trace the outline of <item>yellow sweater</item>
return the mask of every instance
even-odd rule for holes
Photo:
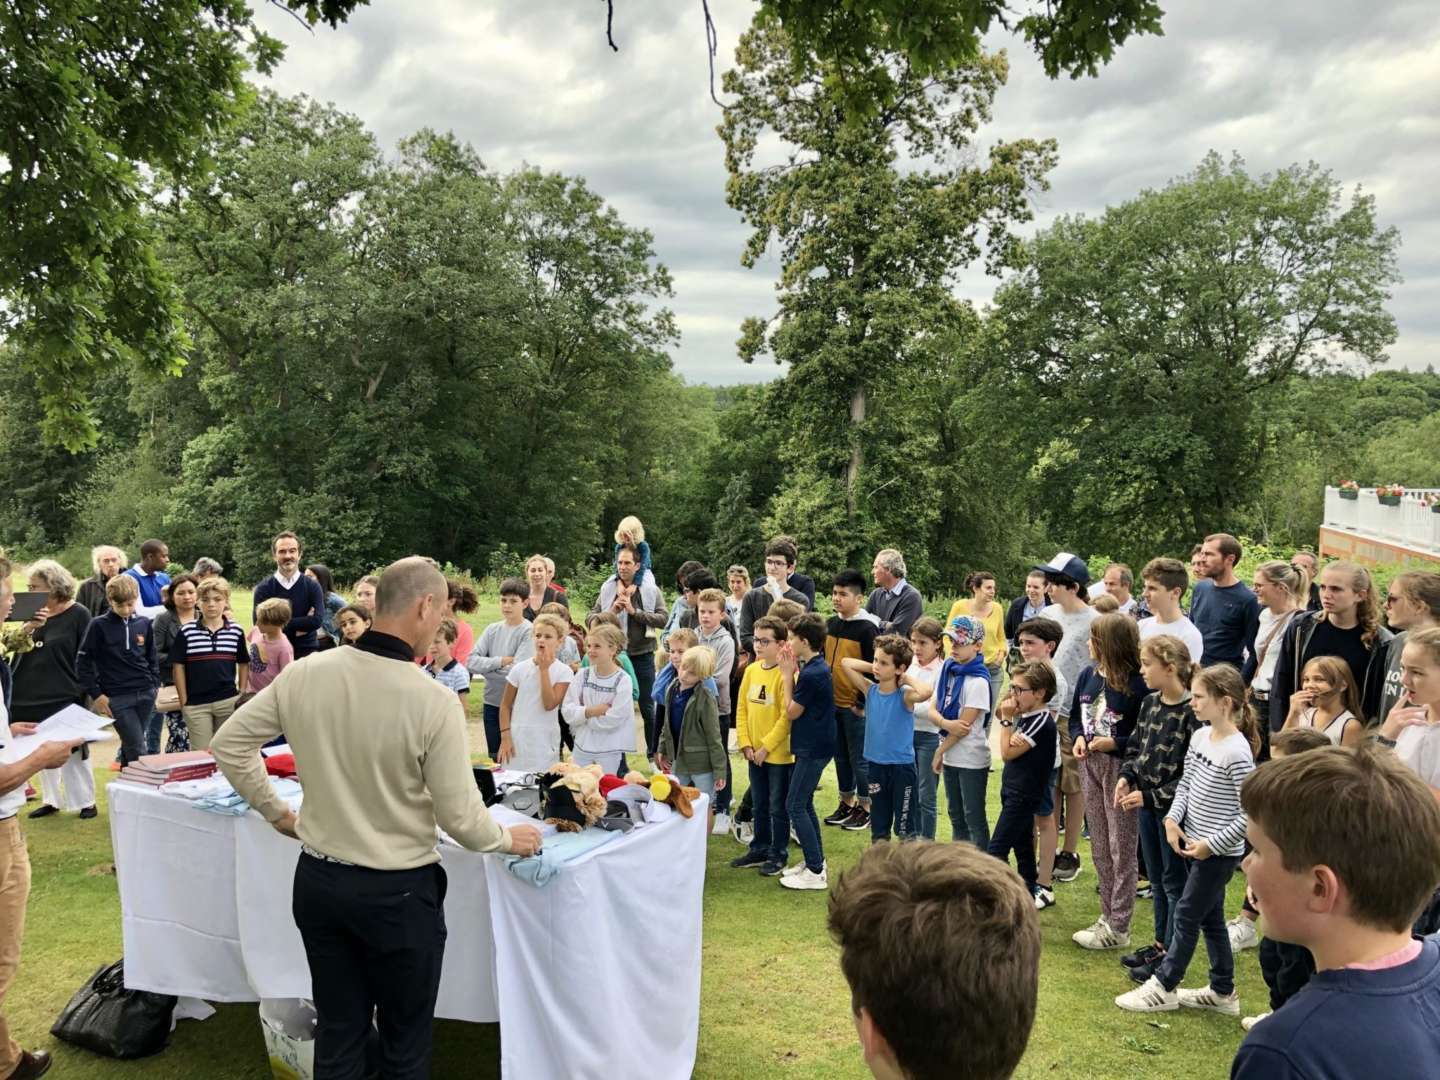
[[[735,705],[739,747],[766,747],[769,752],[766,763],[787,764],[795,761],[790,749],[790,719],[786,712],[783,674],[778,666],[767,670],[758,660],[746,666]]]
[[[322,652],[286,667],[275,680],[221,726],[210,747],[222,772],[244,798],[270,822],[282,818],[289,808],[273,791],[258,750],[283,732],[293,752],[305,794],[296,829],[301,841],[316,851],[357,865],[384,870],[411,869],[438,861],[436,823],[461,844],[475,851],[509,851],[510,834],[491,817],[482,800],[471,769],[464,720],[455,706],[455,695],[414,664],[351,646]]]
[[[1002,661],[1007,648],[1007,643],[1004,633],[1004,609],[998,600],[991,602],[989,614],[981,620],[985,631],[985,638],[982,647],[982,657],[987,666],[993,667]],[[972,599],[962,599],[955,601],[944,623],[946,628],[957,615],[970,615],[973,604]],[[948,638],[942,642],[945,655],[949,655],[949,643]]]

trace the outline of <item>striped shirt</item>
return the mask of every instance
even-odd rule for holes
[[[1249,741],[1238,731],[1218,741],[1212,740],[1212,727],[1204,726],[1195,731],[1190,740],[1181,777],[1167,819],[1179,825],[1190,841],[1205,840],[1213,854],[1230,856],[1243,854],[1247,821],[1241,805],[1240,791],[1243,781],[1255,768]]]
[[[198,619],[182,626],[172,648],[171,659],[173,666],[184,666],[186,701],[187,705],[200,705],[225,700],[237,695],[236,675],[237,665],[248,666],[249,654],[245,631],[238,623],[225,618],[220,628],[212,631]]]
[[[428,674],[442,685],[452,690],[458,694],[468,693],[471,681],[469,672],[457,660],[453,659],[444,668],[437,668],[433,662],[426,664],[425,669]]]

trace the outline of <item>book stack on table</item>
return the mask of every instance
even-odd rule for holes
[[[216,764],[210,752],[203,750],[149,755],[143,755],[123,768],[119,774],[120,779],[155,787],[174,781],[201,779],[211,776],[216,772]]]

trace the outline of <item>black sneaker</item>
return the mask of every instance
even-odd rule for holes
[[[857,805],[847,819],[840,826],[847,831],[858,831],[870,829],[870,815],[869,811]]]
[[[1122,956],[1120,961],[1126,968],[1132,968],[1152,963],[1164,955],[1164,950],[1153,944],[1149,944],[1132,953]]]
[[[85,820],[94,819],[98,814],[98,809],[94,805],[80,810],[78,817]]]
[[[59,812],[58,807],[48,804],[42,804],[41,806],[29,812],[28,818],[33,819],[41,818],[55,814]]]
[[[1164,958],[1163,954],[1150,963],[1128,968],[1127,972],[1131,980],[1142,985],[1147,982],[1150,978],[1158,973]]]
[[[763,852],[747,852],[731,860],[729,864],[732,868],[751,868],[763,866],[769,861],[768,856]]]
[[[764,863],[759,870],[759,875],[770,877],[780,876],[786,868],[785,863],[771,860]]]
[[[1073,881],[1080,874],[1081,862],[1079,855],[1075,853],[1060,851],[1055,856],[1053,875],[1056,881],[1067,882]]]
[[[857,809],[857,805],[842,802],[833,813],[823,819],[823,824],[831,826],[841,825],[847,821]]]

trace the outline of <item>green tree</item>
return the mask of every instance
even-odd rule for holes
[[[1357,192],[1347,202],[1336,179],[1313,164],[1252,178],[1238,158],[1227,164],[1212,153],[1193,174],[1106,211],[1100,219],[1063,218],[1028,245],[1025,270],[999,289],[988,335],[1009,376],[1004,392],[1020,416],[1029,417],[1039,504],[1051,529],[1077,550],[1109,551],[1131,557],[1183,547],[1193,537],[1243,519],[1263,489],[1265,462],[1293,376],[1334,370],[1344,362],[1378,363],[1395,337],[1395,323],[1384,305],[1396,280],[1396,230],[1378,227],[1373,198]]]
[[[850,113],[835,67],[801,50],[779,29],[764,26],[741,37],[736,70],[725,73],[724,88],[734,99],[720,128],[729,172],[727,199],[752,229],[741,263],[752,267],[773,242],[782,261],[777,312],[769,319],[746,319],[738,346],[746,361],[768,352],[790,368],[771,400],[790,431],[782,450],[787,486],[770,520],[800,530],[810,528],[817,491],[839,500],[843,531],[822,541],[846,549],[840,565],[854,561],[881,536],[891,543],[925,528],[907,508],[923,504],[927,478],[923,470],[866,459],[906,436],[907,384],[934,371],[935,341],[954,333],[973,317],[952,293],[960,269],[983,256],[992,272],[1010,264],[1018,247],[1010,226],[1030,218],[1028,197],[1054,162],[1054,143],[1025,140],[993,146],[984,164],[971,164],[973,139],[1007,74],[1005,56],[981,56],[965,67],[926,75],[900,53],[873,57],[898,89],[891,106],[868,117]],[[761,151],[773,136],[787,147],[776,160]]]

